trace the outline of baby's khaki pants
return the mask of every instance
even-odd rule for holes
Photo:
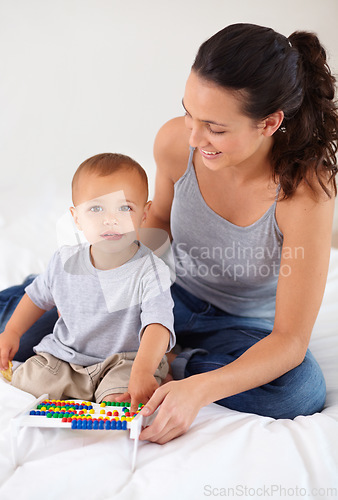
[[[16,369],[13,374],[12,385],[37,397],[47,393],[50,399],[79,399],[100,402],[110,394],[123,393],[127,391],[132,365],[137,352],[123,352],[112,355],[102,362],[86,367],[65,362],[48,353],[40,353],[30,358]],[[160,385],[168,373],[168,362],[164,355],[154,375]]]

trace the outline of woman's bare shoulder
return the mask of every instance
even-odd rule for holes
[[[322,224],[328,222],[328,227],[332,222],[333,213],[335,202],[335,194],[331,185],[326,182],[326,186],[331,196],[325,193],[317,179],[313,178],[310,184],[304,181],[300,183],[292,197],[282,201],[279,205],[278,209],[279,215],[279,224],[283,234],[289,227],[293,228],[297,227],[297,220],[301,228],[307,227],[309,231],[311,227],[314,223]]]
[[[189,156],[189,132],[185,126],[184,117],[177,117],[170,120],[163,125],[156,136],[154,146],[154,156],[157,166],[157,168],[170,177],[174,183],[183,175],[187,167]]]

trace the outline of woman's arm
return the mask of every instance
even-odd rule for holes
[[[170,236],[170,214],[174,193],[174,185],[186,170],[189,156],[189,135],[184,123],[184,117],[179,117],[171,120],[164,125],[159,131],[155,139],[154,148],[154,157],[157,166],[155,184],[155,192],[151,206],[143,227],[165,229]]]
[[[303,361],[314,323],[320,307],[325,287],[330,252],[332,223],[334,207],[334,198],[327,200],[319,193],[316,200],[309,188],[302,185],[291,200],[284,201],[278,204],[278,223],[284,235],[284,240],[280,273],[277,290],[275,323],[272,333],[249,349],[235,361],[219,369],[206,373],[196,375],[180,381],[171,383],[159,388],[146,406],[152,412],[162,403],[159,414],[151,426],[142,432],[141,438],[164,443],[185,432],[192,422],[200,408],[216,400],[260,386],[277,378],[298,365]],[[148,411],[143,409],[144,415]]]
[[[273,380],[299,365],[304,359],[314,324],[317,317],[324,293],[329,263],[334,205],[334,197],[328,200],[326,196],[318,194],[322,198],[316,200],[308,187],[302,186],[291,200],[280,203],[278,222],[284,237],[280,271],[277,288],[275,321],[272,333],[250,348],[238,359],[226,367],[220,369],[225,385],[229,389],[224,393],[220,387],[213,389],[211,399],[215,400],[256,387],[260,386]],[[214,382],[218,376],[213,372]]]

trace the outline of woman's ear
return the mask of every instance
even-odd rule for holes
[[[79,230],[82,230],[82,228],[81,228],[78,216],[77,211],[75,207],[70,207],[70,211],[72,215],[74,222],[76,226]]]
[[[277,130],[278,130],[282,123],[284,119],[284,112],[280,110],[274,113],[273,113],[263,120],[263,127],[262,134],[268,137],[272,136]]]

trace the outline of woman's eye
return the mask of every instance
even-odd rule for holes
[[[213,134],[223,134],[226,132],[224,131],[216,131],[212,130],[209,126],[209,132]]]
[[[131,207],[127,205],[122,205],[124,206],[121,206],[119,210],[123,212],[129,212],[131,209]]]
[[[96,213],[101,212],[103,210],[101,206],[94,206],[90,208],[90,211]]]

